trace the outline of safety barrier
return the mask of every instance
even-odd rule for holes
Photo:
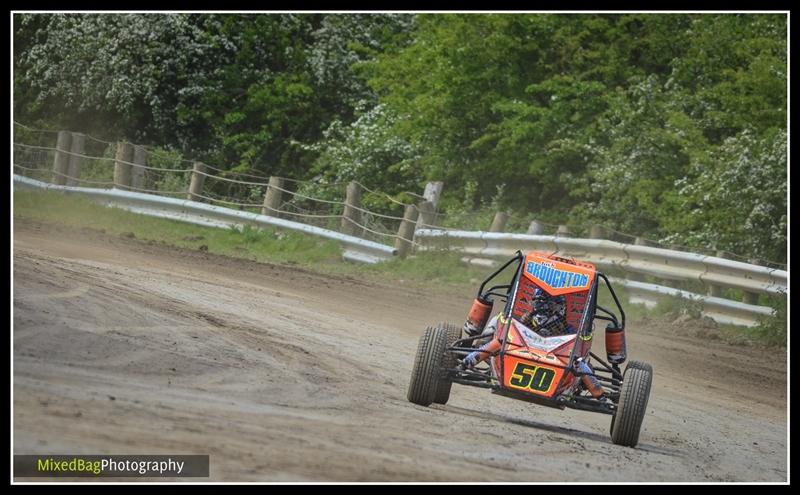
[[[553,236],[488,232],[450,231],[435,229],[420,229],[415,232],[415,241],[419,250],[453,250],[462,253],[462,262],[487,267],[497,265],[495,260],[510,258],[517,250],[546,252],[566,257],[572,257],[595,264],[602,270],[620,271],[626,274],[648,275],[670,281],[697,281],[705,284],[740,289],[752,293],[783,294],[787,292],[788,272],[715,257],[638,245],[630,245],[602,239],[584,239]],[[665,286],[616,277],[616,282],[627,289],[630,303],[652,305],[665,296],[672,296],[698,302],[702,305],[702,314],[722,323],[754,327],[762,317],[773,315],[773,308],[709,295],[702,295]]]
[[[649,307],[653,307],[666,296],[671,296],[698,302],[702,305],[701,314],[721,323],[751,327],[757,325],[761,317],[767,317],[773,314],[772,308],[747,304],[722,298],[696,294],[678,289],[652,284],[616,278],[611,278],[612,283],[624,287],[629,297],[629,302],[633,304],[643,304]]]
[[[584,239],[538,235],[461,231],[449,231],[434,229],[420,229],[415,232],[415,240],[421,250],[447,249],[460,251],[471,258],[509,258],[518,250],[527,251],[533,250],[549,252],[562,256],[573,257],[590,262],[604,269],[613,268],[668,280],[690,280],[761,293],[786,293],[788,272],[715,257],[645,246],[630,245],[608,240]]]
[[[131,211],[149,216],[172,219],[205,226],[218,227],[240,226],[248,224],[255,226],[268,226],[298,231],[339,242],[343,247],[343,257],[352,261],[374,263],[392,258],[397,252],[392,247],[314,226],[265,215],[231,209],[198,202],[116,189],[106,189],[75,187],[50,184],[14,174],[14,185],[25,188],[62,191],[66,193],[85,195],[105,204],[116,206]]]

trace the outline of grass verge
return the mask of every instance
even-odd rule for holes
[[[23,222],[27,219],[76,228],[91,228],[110,235],[160,242],[182,248],[198,250],[256,261],[302,266],[326,273],[399,283],[410,286],[430,287],[440,283],[454,293],[471,292],[475,289],[471,285],[484,277],[488,270],[462,266],[456,253],[433,253],[371,265],[343,262],[339,243],[292,231],[246,226],[242,229],[231,228],[227,229],[200,226],[173,220],[150,217],[117,208],[104,206],[85,197],[52,191],[15,190],[13,212],[15,222]]]
[[[102,206],[84,197],[56,192],[15,191],[13,212],[15,223],[29,219],[71,227],[96,229],[110,235],[157,241],[183,248],[202,250],[224,255],[254,260],[293,264],[310,264],[324,262],[337,262],[342,257],[338,243],[294,232],[281,231],[274,229],[258,229],[246,226],[241,230],[233,228],[225,229],[199,226],[174,220],[155,218],[134,213],[118,208]]]
[[[396,259],[372,265],[349,263],[342,260],[339,243],[296,232],[265,228],[224,229],[194,225],[173,220],[155,218],[100,205],[84,197],[56,192],[14,190],[13,214],[15,223],[28,219],[78,228],[92,228],[111,235],[161,242],[178,247],[198,250],[256,261],[303,266],[324,273],[352,276],[368,280],[445,291],[459,296],[472,297],[479,284],[493,269],[462,265],[459,254],[449,252],[434,252],[422,253],[404,260]],[[787,310],[785,297],[773,301],[779,317],[764,320],[760,326],[752,328],[716,324],[700,317],[700,311],[696,304],[679,298],[666,297],[653,309],[625,303],[628,299],[623,287],[615,287],[629,322],[647,322],[652,320],[690,329],[693,335],[736,344],[753,344],[786,347]],[[607,291],[601,290],[600,304],[616,313],[616,307]],[[503,273],[497,280],[506,280],[511,276]]]

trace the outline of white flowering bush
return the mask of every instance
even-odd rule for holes
[[[377,188],[392,193],[418,189],[418,183],[423,180],[422,170],[416,164],[421,151],[393,132],[393,126],[402,118],[388,111],[384,105],[377,105],[369,109],[359,108],[364,112],[349,125],[337,119],[324,131],[322,141],[305,147],[320,154],[315,163],[314,170],[322,182],[345,182],[356,180],[370,188]]]
[[[729,138],[705,160],[692,162],[693,180],[681,179],[676,182],[679,201],[690,221],[691,230],[679,233],[680,238],[687,242],[740,253],[748,253],[754,258],[777,261],[786,259],[788,210],[787,199],[788,170],[787,151],[787,134],[785,130],[778,130],[759,139],[752,131],[746,130],[736,136]]]

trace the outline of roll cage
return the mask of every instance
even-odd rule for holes
[[[482,366],[471,369],[453,369],[444,371],[454,383],[493,389],[494,393],[562,409],[565,407],[614,414],[619,397],[622,380],[622,374],[617,364],[610,365],[595,354],[588,350],[577,355],[582,342],[591,342],[595,319],[607,321],[606,331],[625,328],[625,315],[618,298],[605,274],[595,270],[596,275],[592,280],[577,330],[577,334],[566,365],[556,365],[550,362],[550,366],[564,367],[565,371],[555,388],[559,391],[570,374],[577,378],[576,384],[553,398],[537,396],[516,391],[502,386],[494,376],[487,360]],[[519,287],[523,274],[525,255],[518,250],[514,256],[483,280],[476,294],[479,300],[493,303],[496,298],[506,303],[501,314],[501,321],[519,320],[514,314],[515,306],[521,297]],[[580,377],[585,375],[575,367],[576,359],[592,357],[595,367],[593,375],[602,383],[605,394],[615,404],[610,404],[580,394]],[[471,345],[474,341],[485,337],[478,336],[458,339],[446,350],[462,357],[476,349]],[[620,316],[598,304],[597,296],[601,278],[610,293]],[[486,286],[515,262],[517,264],[511,283]],[[505,340],[508,334],[497,329],[502,346],[493,356],[503,356],[506,352]],[[575,265],[574,260],[549,255],[550,259]]]

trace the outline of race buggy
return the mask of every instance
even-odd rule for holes
[[[607,277],[591,264],[544,253],[531,252],[526,255],[517,250],[517,254],[483,281],[463,328],[467,336],[462,338],[462,327],[449,323],[428,327],[420,338],[407,396],[409,401],[419,405],[444,404],[448,401],[453,383],[491,389],[492,393],[559,409],[567,407],[612,415],[610,432],[613,443],[633,447],[637,444],[651,388],[653,367],[640,361],[630,361],[622,374],[619,366],[626,361],[625,314]],[[560,300],[567,331],[560,334],[547,331],[545,326],[532,324],[535,294]],[[591,351],[596,319],[607,322],[605,329],[606,363]],[[601,279],[617,307],[620,316],[597,304]],[[486,286],[504,270],[517,263],[514,275],[509,284]],[[495,299],[505,302],[503,311],[487,326]],[[477,353],[483,358],[474,365],[467,359]]]

